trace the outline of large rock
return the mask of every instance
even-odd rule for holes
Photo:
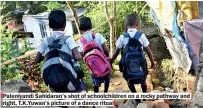
[[[202,54],[201,52],[200,56],[199,60],[200,58],[200,63],[203,63],[203,52]]]
[[[154,105],[156,104],[151,101],[147,101],[149,102],[139,103],[137,107],[138,108],[155,108],[156,105]]]
[[[197,91],[196,91],[194,96],[192,100],[192,106],[199,105],[197,106],[203,107],[203,92]]]
[[[125,105],[123,104],[121,104],[117,107],[120,108],[125,108]]]
[[[203,63],[199,63],[198,66],[198,71],[202,69],[203,67]]]
[[[4,92],[12,93],[25,92],[32,92],[32,90],[27,83],[26,83],[22,80],[9,80],[9,81],[3,84],[1,90]]]
[[[137,107],[138,108],[148,108],[148,104],[146,103],[139,103]]]
[[[197,84],[197,91],[199,91],[203,92],[203,77],[200,77]]]
[[[169,105],[167,103],[163,102],[159,102],[156,104],[156,108],[169,108]]]
[[[134,100],[128,100],[125,104],[125,108],[136,108],[136,102],[135,104]]]
[[[192,95],[193,95],[195,91],[194,90],[195,81],[195,77],[193,76],[189,76],[189,74],[186,78],[187,88],[188,91],[192,93]]]
[[[10,80],[8,81],[2,85],[1,90],[6,93],[13,93],[28,92],[32,92],[31,86],[30,88],[29,85],[22,80]],[[46,107],[38,106],[34,106],[30,107],[24,106],[18,106],[14,107],[10,106],[0,106],[3,108],[62,108],[60,107],[54,107],[44,106]]]
[[[201,77],[203,77],[203,69],[201,69],[201,71],[199,75]]]

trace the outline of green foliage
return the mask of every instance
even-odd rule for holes
[[[6,6],[3,10],[2,8],[1,14],[5,14],[9,12],[14,12],[16,10],[23,10],[25,11],[29,9],[29,13],[27,14],[35,14],[43,12],[47,10],[47,9],[43,4],[42,6],[42,1],[4,1],[3,3],[7,4],[6,5]]]
[[[47,2],[49,3],[45,2],[43,5],[48,8],[46,9],[49,11],[50,11],[54,9],[61,9],[62,7],[62,5],[56,1],[51,1],[53,2]]]
[[[23,40],[25,44],[20,48],[18,48],[18,41],[14,39],[12,39],[12,36],[13,32],[8,29],[7,28],[7,20],[8,22],[10,18],[8,14],[4,15],[1,15],[0,17],[1,25],[0,29],[1,45],[1,63],[9,60],[19,56],[25,53],[27,51],[32,49],[29,46],[27,39],[25,39]],[[16,79],[21,78],[21,76],[19,72],[18,68],[20,64],[18,64],[17,62],[6,66],[2,66],[1,69],[1,80],[4,81],[11,79]],[[1,9],[4,9],[6,4],[1,4]],[[4,24],[2,21],[4,18]]]
[[[151,19],[148,14],[149,14],[149,7],[144,5],[146,5],[146,2],[142,1],[129,1],[131,2],[124,1],[119,1],[117,2],[116,3],[116,32],[117,36],[116,39],[120,36],[121,33],[125,31],[124,23],[127,15],[133,13],[137,13],[137,14],[140,20],[141,18],[143,22],[151,22]],[[88,10],[87,11],[85,15],[91,18],[93,26],[93,28],[98,26],[107,20],[106,17],[106,15],[104,9],[104,2],[100,2],[84,1],[85,2],[82,1],[78,2],[74,2],[75,6],[80,7],[84,7]],[[109,44],[110,36],[109,37],[110,29],[109,25],[107,22],[106,24],[100,27],[96,32],[100,32],[106,39],[107,40],[107,44]],[[89,82],[89,79],[91,82],[91,79],[85,65],[83,64],[81,65],[86,75],[85,80],[85,82]],[[113,10],[112,2],[108,2],[108,9],[110,14],[112,14]],[[117,59],[114,63],[114,65],[118,65],[120,59]],[[112,73],[113,77],[114,76],[115,70]],[[120,58],[119,56],[118,58]]]
[[[117,38],[123,31],[124,33],[125,29],[124,25],[125,19],[127,15],[133,13],[137,13],[138,17],[144,22],[151,22],[151,19],[149,15],[149,7],[144,5],[146,5],[146,2],[142,1],[117,1],[116,4],[116,30]],[[75,6],[81,6],[87,8],[87,12],[85,16],[87,16],[91,18],[93,25],[93,27],[96,27],[101,24],[105,21],[106,21],[106,15],[104,11],[104,2],[80,2]],[[99,32],[104,35],[108,42],[109,40],[109,27],[108,23],[98,29],[97,32]],[[113,10],[112,3],[113,2],[108,2],[108,8],[110,12],[111,15]]]
[[[0,10],[2,10],[0,18],[2,22],[3,17],[5,21],[5,22],[9,20],[11,18],[7,16],[12,14],[9,14],[17,9],[24,10],[30,9],[28,14],[35,14],[43,12],[48,10],[59,9],[63,9],[67,8],[66,2],[64,1],[7,1],[5,2],[0,2],[5,5],[1,5]],[[124,26],[125,18],[128,14],[133,13],[137,13],[140,18],[141,19],[145,22],[147,22],[151,21],[148,14],[149,8],[150,7],[144,6],[147,4],[143,1],[117,1],[116,4],[116,31],[117,37],[125,30]],[[6,23],[4,23],[4,26],[1,26],[1,62],[3,62],[24,54],[26,51],[30,50],[29,44],[26,44],[18,50],[16,49],[17,45],[13,39],[12,38],[12,32],[6,29]],[[104,3],[102,0],[101,2],[95,1],[74,1],[73,4],[77,7],[84,7],[87,9],[87,13],[84,15],[89,17],[92,19],[93,27],[96,27],[106,21],[106,15],[104,11]],[[7,66],[3,66],[1,72],[2,70],[2,80],[6,80],[11,79],[20,78],[19,70],[16,68],[20,66],[17,62]],[[84,63],[80,63],[81,67],[85,73],[85,79],[84,77],[85,83],[86,83],[88,88],[92,87],[92,83],[90,74],[85,64]],[[104,35],[107,40],[107,43],[109,43],[109,25],[107,22],[104,26],[100,27],[97,31]],[[108,8],[111,15],[113,10],[112,7],[112,2],[108,2]],[[118,61],[114,63],[117,65]],[[26,39],[25,41],[24,39],[25,43],[27,43]]]
[[[84,76],[83,80],[84,79],[85,84],[88,89],[93,87],[91,76],[88,69],[87,68],[87,67],[84,62],[79,62],[80,66],[83,71],[85,76]]]
[[[17,47],[17,43],[13,43],[15,40],[12,39],[11,36],[12,33],[3,33],[5,34],[1,34],[1,62],[4,62],[12,59],[22,55],[27,51],[31,50],[31,49],[28,43],[26,42],[25,41],[25,45],[23,45],[19,50]],[[11,79],[18,79],[22,77],[19,72],[21,72],[17,69],[20,67],[20,64],[17,62],[4,66],[2,66],[1,71],[2,82],[3,81],[5,81]]]
[[[25,10],[23,11],[29,10],[29,13],[27,14],[36,14],[49,10],[49,11],[55,9],[63,9],[66,4],[66,2],[64,1],[5,1],[1,3],[7,4],[5,5],[7,6],[2,9],[0,9],[2,14],[6,14],[6,13],[15,11],[16,10]]]
[[[125,24],[125,19],[128,14],[134,13],[138,14],[137,15],[140,23],[141,21],[146,22],[150,22],[151,20],[151,19],[148,14],[149,14],[149,7],[146,7],[144,10],[143,8],[146,4],[146,2],[142,1],[131,1],[129,2],[117,2],[116,7],[117,5],[117,17],[116,15],[117,19],[116,21],[117,23],[116,22],[117,26],[116,24],[117,33],[115,34],[119,35],[123,32],[125,31],[124,22]]]

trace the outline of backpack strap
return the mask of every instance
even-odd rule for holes
[[[82,35],[82,38],[80,40],[83,45],[84,45],[88,42],[87,41]]]
[[[48,45],[52,43],[55,39],[53,36],[49,36],[51,37],[47,37],[47,39]]]
[[[80,40],[83,45],[84,45],[88,42],[87,41],[84,37],[83,35],[82,38]],[[95,39],[96,35],[96,33],[94,32],[92,32],[92,36],[93,40]]]
[[[71,36],[60,36],[60,37],[56,39],[52,36],[51,36],[47,38],[48,44],[49,49],[61,49],[62,45],[66,43],[66,40]]]
[[[92,36],[93,40],[95,39],[96,35],[96,33],[94,32],[92,32]]]
[[[62,44],[66,44],[66,40],[71,36],[67,36],[63,35],[64,36],[61,36],[57,39],[60,39],[60,43]]]
[[[130,38],[130,34],[128,32],[124,32],[126,33],[123,33],[123,36],[127,38]]]
[[[134,39],[139,40],[140,36],[141,38],[142,32],[136,32],[134,36]],[[128,32],[124,32],[126,33],[123,33],[123,36],[127,38],[131,38],[129,33]]]
[[[141,38],[142,32],[136,32],[134,36],[134,39],[139,40],[140,36]]]
[[[136,32],[134,36],[134,39],[137,40],[138,44],[137,44],[140,52],[143,52],[142,45],[139,40],[139,39],[142,35],[142,32]]]

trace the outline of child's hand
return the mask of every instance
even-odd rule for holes
[[[112,59],[109,59],[110,64],[112,69],[113,69],[113,64],[112,66],[113,62],[112,64]]]
[[[151,65],[151,69],[152,68],[155,70],[157,70],[157,65],[158,64],[154,63]]]
[[[112,64],[112,59],[109,59],[110,64]]]
[[[113,63],[113,61],[111,57],[110,60],[109,59],[111,66]]]
[[[25,64],[31,65],[30,66],[35,64],[34,61],[30,61]]]

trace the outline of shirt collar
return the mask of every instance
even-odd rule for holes
[[[54,37],[59,37],[66,34],[65,33],[64,31],[54,31],[52,32]]]
[[[137,29],[133,28],[130,28],[126,31],[129,32],[137,32]]]
[[[87,31],[82,34],[85,36],[87,36],[93,32],[91,31]]]

